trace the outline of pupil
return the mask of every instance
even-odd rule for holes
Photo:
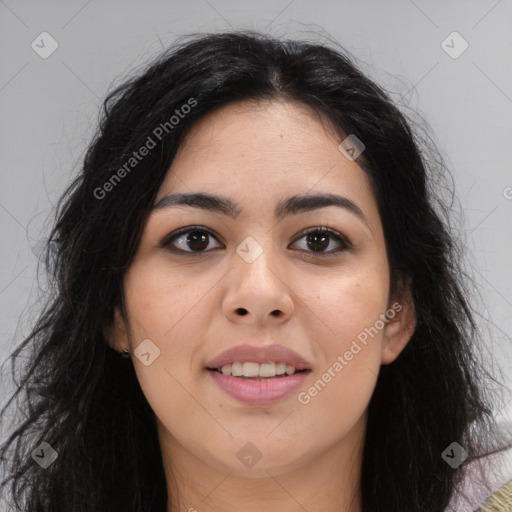
[[[190,248],[196,250],[200,250],[204,249],[209,245],[207,240],[208,234],[200,231],[192,231],[187,238],[187,243],[189,244]],[[199,244],[195,246],[194,244]]]
[[[315,249],[315,244],[319,244],[318,240],[320,239],[323,242],[328,241],[328,235],[319,233],[316,234],[313,234],[309,235],[309,240],[314,239],[313,243],[313,247],[311,247],[311,242],[310,244],[308,240],[308,247]],[[324,249],[328,246],[328,242],[326,243],[320,243],[320,247],[320,249]]]

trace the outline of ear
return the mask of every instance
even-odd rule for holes
[[[416,315],[412,295],[410,278],[402,287],[401,291],[395,299],[390,301],[387,316],[389,320],[384,329],[384,336],[382,349],[381,364],[386,365],[392,363],[399,355],[406,346],[414,333],[416,326]]]
[[[120,307],[116,307],[114,311],[114,316],[113,320],[111,324],[104,333],[110,347],[119,352],[121,352],[124,350],[129,350],[128,336],[127,333],[126,324],[119,308]]]

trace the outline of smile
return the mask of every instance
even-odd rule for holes
[[[282,400],[293,393],[303,382],[311,370],[295,371],[295,368],[291,367],[292,374],[286,372],[272,376],[262,376],[261,373],[267,372],[266,368],[254,375],[247,376],[244,368],[243,375],[236,376],[231,374],[232,368],[226,368],[226,366],[232,366],[238,364],[226,365],[222,373],[218,370],[207,370],[214,382],[222,391],[238,401],[252,405],[269,405]],[[280,366],[273,363],[264,363],[260,365],[256,363],[243,363],[245,367],[248,364],[260,366],[264,366],[268,364],[276,366]],[[256,369],[249,368],[248,373],[256,373]],[[235,373],[239,370],[235,367]]]
[[[246,377],[251,378],[255,377],[270,378],[277,376],[294,374],[297,370],[293,365],[289,365],[285,363],[278,363],[270,362],[266,363],[246,362],[235,362],[235,363],[223,365],[219,370],[223,375],[231,375],[237,377]]]

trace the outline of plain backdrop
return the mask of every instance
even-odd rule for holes
[[[37,312],[37,258],[49,225],[46,221],[56,201],[79,168],[82,156],[95,130],[101,102],[112,85],[172,43],[177,36],[198,32],[214,32],[246,28],[260,30],[282,37],[306,37],[320,42],[332,37],[359,59],[362,69],[405,106],[419,112],[432,128],[437,144],[449,165],[464,218],[460,230],[467,238],[469,268],[480,289],[480,302],[474,308],[486,336],[486,350],[495,357],[491,367],[511,388],[512,276],[512,35],[512,2],[508,0],[453,1],[399,0],[333,1],[279,0],[241,1],[227,0],[189,0],[185,2],[154,0],[112,0],[30,1],[0,0],[0,230],[0,363],[28,332]],[[512,398],[509,394],[496,410],[502,419],[511,416]],[[3,404],[8,393],[5,389],[0,397]]]

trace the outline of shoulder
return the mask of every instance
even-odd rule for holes
[[[484,503],[478,508],[476,512],[508,512],[512,511],[512,479],[511,479],[486,499]]]
[[[512,512],[512,443],[507,448],[497,453],[474,462],[469,466],[462,488],[456,492],[452,500],[451,507],[446,511],[503,512]]]

